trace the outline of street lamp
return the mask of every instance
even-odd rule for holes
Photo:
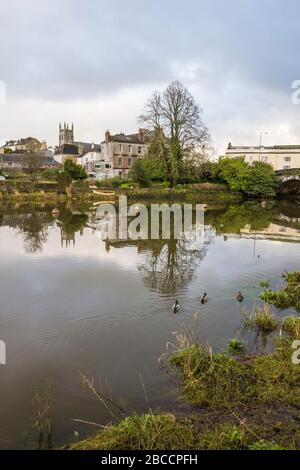
[[[268,135],[268,132],[263,132],[265,133],[260,132],[259,148],[259,161],[261,161],[261,155],[262,139],[262,135],[265,134],[263,135]]]

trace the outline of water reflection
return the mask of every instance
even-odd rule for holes
[[[190,250],[184,240],[174,240],[172,231],[170,240],[139,240],[119,241],[103,240],[107,253],[112,247],[117,248],[124,246],[136,246],[139,253],[147,252],[148,259],[144,266],[140,266],[141,271],[147,271],[148,286],[163,292],[169,289],[174,291],[191,278],[190,268],[205,256],[205,245],[210,244],[215,236],[222,235],[226,238],[236,235],[242,238],[249,238],[300,241],[300,203],[296,201],[269,201],[264,203],[250,202],[208,207],[205,216],[205,234],[203,247],[199,250]],[[52,214],[53,207],[48,205],[38,206],[20,205],[0,206],[0,226],[12,227],[23,235],[25,252],[34,253],[42,250],[47,241],[49,227],[56,226],[60,228],[62,246],[76,245],[76,234],[82,236],[84,228],[90,228],[95,232],[97,224],[95,220],[95,208],[81,207],[59,206],[59,215],[56,219]],[[166,281],[160,280],[162,276]]]
[[[298,270],[300,261],[299,242],[300,218],[300,205],[295,202],[284,201],[260,203],[252,201],[237,205],[212,204],[208,206],[205,215],[205,243],[197,249],[191,251],[184,240],[130,240],[124,241],[100,240],[95,233],[95,208],[59,205],[59,217],[52,216],[53,206],[0,205],[0,299],[0,337],[7,343],[9,352],[8,365],[1,369],[0,406],[0,423],[11,423],[0,427],[0,448],[2,438],[24,447],[24,431],[30,427],[34,416],[32,385],[51,379],[55,388],[53,412],[54,445],[62,445],[74,437],[74,431],[78,431],[82,437],[91,432],[90,427],[84,428],[74,424],[74,417],[105,424],[108,418],[83,391],[78,371],[87,371],[97,378],[106,379],[116,393],[127,400],[133,409],[145,411],[145,397],[140,385],[139,374],[143,377],[153,408],[172,410],[179,403],[173,395],[174,389],[165,373],[157,369],[157,359],[165,349],[166,341],[173,341],[172,332],[179,329],[183,322],[192,323],[196,312],[201,321],[201,335],[218,351],[223,350],[236,331],[243,335],[242,308],[251,310],[260,297],[260,279],[269,279],[273,288],[284,270]],[[265,340],[247,334],[248,344],[254,349],[259,342],[266,346]],[[173,314],[171,308],[177,297],[182,307],[178,315]],[[208,293],[209,303],[201,305],[200,298],[204,291]],[[236,302],[236,294],[240,289],[245,299],[243,304]]]

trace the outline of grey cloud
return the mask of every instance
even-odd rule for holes
[[[15,97],[30,97],[53,100],[82,99],[128,87],[168,81],[173,79],[172,66],[174,62],[185,65],[190,62],[206,64],[210,72],[201,72],[199,79],[213,80],[216,84],[232,73],[237,73],[241,80],[248,80],[258,86],[284,89],[298,76],[297,55],[300,44],[297,20],[300,9],[299,3],[295,0],[258,0],[226,1],[172,0],[145,2],[134,0],[127,1],[71,0],[45,2],[34,0],[12,0],[1,6],[1,17],[5,19],[0,29],[0,61],[1,79],[6,81],[10,94]]]

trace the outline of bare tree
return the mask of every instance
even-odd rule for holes
[[[41,168],[42,162],[42,161],[40,153],[41,152],[31,151],[25,155],[24,160],[24,165],[31,177],[31,179],[34,179],[36,174],[39,170]]]
[[[173,186],[180,171],[181,162],[200,152],[203,145],[209,141],[209,133],[207,128],[202,121],[202,111],[195,101],[190,92],[179,82],[173,82],[161,93],[155,92],[147,102],[144,114],[140,117],[140,121],[155,131],[155,135],[160,144],[161,156],[165,162],[167,170],[167,176],[172,186]]]

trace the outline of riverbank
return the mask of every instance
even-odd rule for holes
[[[144,188],[130,188],[126,189],[118,188],[98,189],[87,182],[75,182],[69,195],[60,190],[56,181],[45,181],[11,180],[0,183],[0,200],[19,201],[29,202],[36,201],[65,201],[69,199],[80,201],[104,200],[108,198],[117,200],[120,195],[125,195],[131,200],[141,199],[146,201],[153,200],[182,201],[191,203],[196,202],[200,203],[213,199],[218,199],[222,201],[238,201],[243,199],[242,194],[230,192],[224,185],[210,184],[203,184],[193,185],[189,188],[175,189],[171,190],[167,188],[158,187]],[[108,196],[104,195],[107,191]]]
[[[300,399],[299,391],[300,371],[299,365],[292,365],[290,349],[287,345],[282,343],[274,353],[256,357],[246,354],[234,358],[227,354],[213,354],[195,345],[172,355],[170,360],[181,372],[183,397],[195,405],[194,413],[186,417],[169,414],[153,414],[150,409],[146,415],[133,415],[122,420],[117,424],[108,426],[101,432],[92,437],[71,446],[71,450],[240,450],[295,450],[300,449],[299,409]]]
[[[134,415],[121,420],[118,424],[107,426],[103,431],[88,439],[73,445],[71,449],[132,450],[175,450],[190,449],[208,450],[212,449],[223,450],[300,450],[300,372],[299,355],[295,341],[299,339],[300,319],[298,315],[292,315],[283,319],[281,325],[270,309],[269,303],[283,309],[292,308],[298,313],[300,309],[299,300],[300,272],[284,274],[285,286],[278,291],[271,291],[266,281],[261,283],[264,288],[261,298],[269,301],[263,308],[256,307],[254,316],[243,313],[246,328],[252,329],[265,336],[280,329],[278,336],[273,336],[273,352],[261,354],[254,354],[246,349],[244,342],[237,338],[231,340],[224,351],[215,354],[210,346],[199,343],[193,332],[187,327],[176,334],[175,351],[167,355],[167,367],[173,367],[180,376],[181,397],[194,406],[194,413],[184,417],[171,414],[153,414],[151,410],[144,416]]]
[[[155,185],[145,188],[130,187],[129,184],[125,184],[126,188],[122,187],[104,186],[98,187],[94,185],[92,181],[80,181],[74,182],[72,188],[67,191],[62,190],[55,180],[31,180],[18,179],[14,180],[0,181],[0,201],[23,202],[43,202],[47,201],[52,202],[58,201],[65,202],[71,200],[82,202],[89,202],[105,200],[113,200],[117,201],[120,195],[126,195],[130,200],[142,202],[157,201],[163,200],[172,203],[172,201],[191,203],[206,203],[217,200],[224,203],[231,202],[238,202],[246,200],[261,200],[261,197],[248,197],[240,192],[229,190],[227,186],[223,184],[211,183],[202,183],[186,185],[172,189],[159,185]],[[267,198],[268,200],[283,199],[290,199],[288,195],[284,197],[279,194],[276,196]]]

